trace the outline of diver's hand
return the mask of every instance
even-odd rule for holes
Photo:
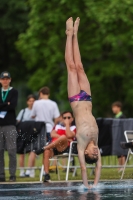
[[[93,185],[89,185],[89,187],[87,188],[92,189],[93,187]]]
[[[96,187],[96,185],[94,183],[93,185],[89,185],[89,189],[95,189]]]
[[[85,190],[89,189],[88,190],[90,189],[90,185],[84,185]]]

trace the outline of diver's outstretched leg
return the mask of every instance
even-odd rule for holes
[[[74,59],[74,63],[75,63],[78,75],[78,80],[80,87],[81,90],[83,90],[90,95],[91,95],[90,84],[84,70],[83,65],[81,59],[81,58],[78,42],[78,38],[77,33],[78,35],[78,30],[80,19],[78,16],[76,20],[75,19],[74,28],[73,44]]]
[[[66,42],[65,55],[65,59],[67,67],[68,75],[68,96],[71,97],[79,93],[80,92],[80,88],[79,86],[77,72],[73,57],[72,39],[73,37],[73,19],[72,17],[70,18],[66,21],[66,33],[67,37]]]

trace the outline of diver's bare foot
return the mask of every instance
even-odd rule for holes
[[[73,33],[73,18],[71,16],[66,22],[66,33],[67,35],[71,35],[72,37]]]
[[[76,35],[77,34],[80,21],[80,18],[78,16],[74,23],[74,35]]]

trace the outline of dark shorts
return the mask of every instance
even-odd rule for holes
[[[79,94],[73,96],[68,98],[70,103],[76,101],[92,101],[92,97],[89,95],[83,90],[81,90]]]
[[[122,156],[118,156],[116,157],[121,158],[123,156],[124,156],[126,159],[127,155],[122,155]]]
[[[53,150],[54,154],[55,155],[59,155],[65,153],[69,153],[69,147],[67,147],[64,151],[60,152],[56,151],[58,150],[54,148]]]

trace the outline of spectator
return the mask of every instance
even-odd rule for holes
[[[0,182],[4,182],[5,181],[4,162],[4,151],[5,147],[4,145],[5,143],[8,152],[9,158],[9,170],[10,176],[9,181],[16,181],[16,175],[15,177],[16,171],[16,138],[17,134],[15,124],[16,126],[16,118],[15,109],[17,105],[18,97],[18,91],[12,87],[10,86],[11,80],[11,78],[10,73],[5,71],[6,72],[2,72],[0,76],[0,82],[2,86],[1,90],[0,101]]]
[[[117,119],[121,119],[126,118],[122,111],[122,103],[118,101],[117,101],[113,103],[112,106],[112,111],[115,115],[116,120]],[[118,164],[122,166],[125,164],[126,156],[127,155],[118,155]],[[123,168],[119,168],[118,171],[119,172],[123,171]]]
[[[48,143],[51,139],[50,136],[50,132],[51,132],[54,126],[58,121],[60,116],[59,110],[57,105],[56,102],[53,101],[49,99],[50,93],[50,89],[48,87],[44,87],[40,89],[39,94],[39,100],[35,101],[34,105],[33,106],[31,115],[33,119],[34,117],[35,119],[35,121],[42,121],[46,123],[47,139]]]
[[[43,148],[46,148],[44,152],[44,182],[46,182],[50,180],[49,169],[49,158],[54,156],[55,155],[61,154],[63,153],[67,153],[69,152],[69,148],[70,142],[71,141],[75,138],[76,126],[74,125],[72,125],[73,120],[73,116],[71,112],[67,111],[65,111],[62,115],[62,124],[58,124],[56,125],[51,133],[52,142],[47,146]],[[66,145],[66,147],[63,143],[61,147],[61,141],[63,136],[63,141],[65,137]],[[64,148],[64,149],[62,148],[63,146]],[[51,145],[52,144],[52,147]]]
[[[17,122],[30,121],[35,119],[31,118],[31,112],[33,104],[35,100],[35,99],[34,95],[29,95],[27,98],[27,105],[28,107],[24,109],[22,109],[19,113],[17,117]],[[23,168],[24,166],[24,154],[20,154],[19,159],[19,166],[21,167],[20,172],[20,177],[25,177],[25,176],[29,177],[33,177],[35,176],[35,172],[34,169],[30,170],[26,170],[26,174]],[[34,167],[35,163],[35,160],[36,156],[34,152],[32,152],[34,151],[30,152],[28,160],[28,167],[30,166]]]
[[[115,101],[112,105],[112,110],[115,115],[115,118],[120,118],[118,119],[122,118],[126,118],[122,111],[122,103],[118,101],[116,103]]]
[[[56,103],[56,102],[53,101],[49,99],[50,93],[50,89],[48,87],[44,87],[40,89],[39,94],[39,100],[35,101],[32,111],[32,117],[35,118],[35,121],[42,121],[46,123],[47,141],[48,142],[52,141],[51,140],[50,133],[52,130],[55,124],[59,122],[57,121],[60,121],[60,115],[58,107]]]

